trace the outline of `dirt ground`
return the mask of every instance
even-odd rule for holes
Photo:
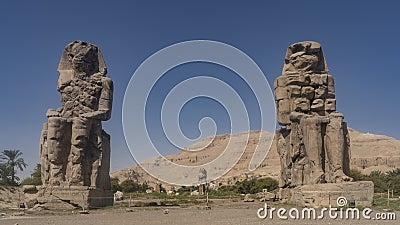
[[[134,212],[127,212],[126,208],[116,208],[90,211],[90,214],[80,214],[77,212],[60,212],[56,213],[47,211],[31,213],[18,213],[21,215],[12,215],[14,212],[8,212],[0,218],[0,225],[68,225],[72,224],[97,225],[109,225],[113,224],[124,225],[139,224],[148,225],[152,224],[183,225],[192,225],[215,224],[219,225],[266,224],[328,224],[333,225],[338,224],[367,224],[371,225],[378,224],[393,225],[397,224],[400,217],[400,212],[396,212],[396,216],[397,220],[384,221],[380,220],[368,220],[362,219],[358,220],[334,219],[326,218],[322,220],[303,219],[297,220],[290,219],[286,220],[279,219],[275,214],[273,219],[261,219],[257,217],[257,210],[265,204],[259,202],[247,203],[239,202],[230,204],[218,205],[213,205],[211,210],[207,210],[199,206],[191,206],[186,208],[174,207],[152,207],[130,208]],[[163,213],[168,208],[168,214]],[[371,216],[375,215],[374,211]]]

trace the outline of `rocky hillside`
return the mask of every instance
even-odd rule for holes
[[[351,168],[358,169],[364,174],[368,174],[372,171],[377,170],[384,172],[386,172],[394,169],[400,167],[400,141],[396,139],[383,135],[378,135],[367,133],[361,133],[350,128],[351,148]]]
[[[400,141],[387,136],[361,133],[349,128],[351,143],[351,168],[360,170],[363,174],[368,174],[375,169],[384,172],[400,167]],[[266,158],[258,169],[252,172],[248,170],[250,161],[257,145],[266,143],[274,137],[271,133],[256,131],[251,131],[247,147],[244,153],[238,163],[231,170],[218,180],[219,183],[226,184],[234,183],[238,180],[242,180],[248,177],[262,177],[267,176],[277,178],[280,172],[280,165],[275,143],[274,141]],[[208,147],[200,151],[182,151],[175,155],[168,156],[167,158],[175,163],[183,165],[200,165],[211,161],[220,155],[229,141],[229,135],[218,135]],[[156,181],[137,165],[131,168],[118,171],[111,174],[112,177],[117,177],[122,181],[129,178],[141,183],[145,181],[153,185]],[[197,146],[204,146],[211,141],[207,138],[192,146],[190,146],[185,150],[197,149]],[[145,163],[153,164],[158,159],[149,159]],[[236,134],[236,135],[245,137],[248,133]]]

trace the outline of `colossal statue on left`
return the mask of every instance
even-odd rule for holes
[[[58,68],[59,76],[57,88],[61,95],[62,106],[55,110],[50,108],[46,114],[48,122],[44,124],[40,142],[40,151],[42,179],[43,186],[85,187],[89,189],[110,190],[110,179],[109,175],[110,163],[110,136],[102,128],[102,121],[108,121],[111,117],[113,94],[113,82],[107,75],[107,69],[102,54],[97,46],[81,41],[74,41],[66,46],[61,58]]]

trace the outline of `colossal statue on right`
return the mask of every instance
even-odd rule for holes
[[[282,127],[276,131],[277,149],[280,156],[281,166],[280,187],[291,187],[321,183],[339,183],[353,180],[349,176],[350,142],[346,124],[343,120],[343,114],[336,111],[336,102],[333,76],[328,74],[328,68],[321,47],[319,43],[306,41],[293,44],[288,48],[282,73],[274,82],[274,90],[278,122]]]

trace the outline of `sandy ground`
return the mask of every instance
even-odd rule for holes
[[[257,210],[265,205],[259,202],[249,203],[239,203],[225,205],[213,205],[211,210],[206,210],[198,206],[192,206],[187,208],[171,207],[154,207],[132,208],[134,212],[127,212],[125,208],[89,211],[91,212],[85,215],[69,212],[59,213],[52,216],[49,212],[43,213],[26,214],[22,216],[12,216],[8,214],[3,218],[0,218],[1,225],[62,225],[78,224],[91,225],[105,225],[116,224],[121,225],[140,224],[151,225],[149,224],[186,225],[215,224],[219,225],[266,224],[328,224],[333,225],[338,224],[367,224],[371,225],[378,224],[393,225],[397,224],[400,219],[400,212],[396,212],[396,216],[397,220],[384,221],[359,219],[361,220],[344,220],[326,218],[322,220],[311,220],[307,219],[303,220],[280,220],[275,215],[273,219],[261,219],[257,217]],[[168,214],[164,214],[164,209],[168,209]],[[374,211],[371,216],[375,215]]]

